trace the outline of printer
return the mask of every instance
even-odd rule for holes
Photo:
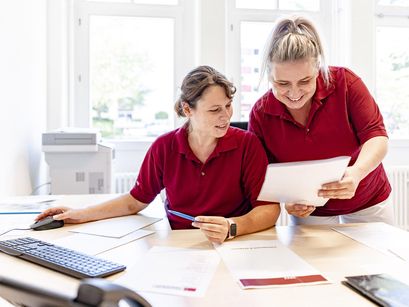
[[[45,155],[45,161],[48,163],[51,182],[51,194],[94,194],[113,193],[112,174],[112,167],[114,156],[114,149],[112,145],[104,144],[99,140],[99,132],[92,129],[86,129],[68,128],[42,134],[42,150]]]

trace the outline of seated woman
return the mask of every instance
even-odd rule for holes
[[[53,214],[55,220],[63,220],[68,223],[80,223],[119,216],[134,214],[144,209],[165,188],[167,198],[166,203],[167,214],[172,229],[200,228],[210,241],[220,243],[229,238],[262,230],[274,226],[280,212],[279,204],[256,201],[263,183],[267,164],[266,154],[258,138],[252,133],[228,126],[232,115],[232,99],[236,88],[219,72],[208,66],[201,66],[188,73],[182,84],[180,97],[175,106],[175,110],[179,116],[187,117],[187,121],[182,127],[161,136],[152,144],[145,157],[136,182],[130,193],[100,204],[82,209],[72,209],[65,207],[49,208],[37,217],[36,221]],[[191,222],[169,213],[169,209],[195,216],[195,222]]]

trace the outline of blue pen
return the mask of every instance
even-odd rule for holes
[[[168,210],[168,212],[179,217],[195,222],[195,218],[192,216],[176,211],[172,210]]]

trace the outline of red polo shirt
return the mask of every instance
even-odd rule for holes
[[[265,203],[256,201],[264,179],[267,163],[266,154],[258,138],[250,132],[230,127],[225,136],[219,139],[216,148],[205,163],[200,162],[189,147],[185,126],[157,138],[148,151],[142,164],[138,178],[134,187],[130,192],[134,198],[144,203],[150,203],[164,187],[166,191],[168,208],[194,216],[202,215],[231,217],[240,216],[247,213],[254,207]],[[168,213],[168,218],[173,229],[191,228],[191,222]]]
[[[339,67],[330,67],[332,80],[329,88],[325,87],[321,74],[317,80],[317,89],[312,101],[311,109],[305,127],[295,121],[285,106],[275,98],[270,90],[257,101],[251,112],[249,122],[249,130],[254,132],[261,140],[265,148],[270,163],[301,161],[330,158],[343,155],[352,156],[350,166],[355,162],[363,143],[376,136],[387,136],[382,116],[376,103],[361,79],[348,69]],[[391,188],[382,165],[381,164],[360,182],[355,195],[352,199],[344,200],[330,199],[324,207],[318,207],[312,214],[319,216],[331,216],[351,213],[374,205],[386,199],[391,192]]]

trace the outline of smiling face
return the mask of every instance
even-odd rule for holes
[[[203,136],[215,138],[220,138],[225,135],[229,127],[233,111],[232,106],[232,99],[227,97],[226,93],[224,88],[218,85],[211,85],[204,90],[197,103],[195,108],[191,108],[186,102],[183,107],[185,114],[189,119],[191,132]]]
[[[309,107],[312,98],[316,90],[316,80],[318,76],[319,70],[316,59],[307,59],[278,63],[272,63],[271,66],[270,80],[272,84],[272,89],[274,96],[290,110],[300,110]]]

